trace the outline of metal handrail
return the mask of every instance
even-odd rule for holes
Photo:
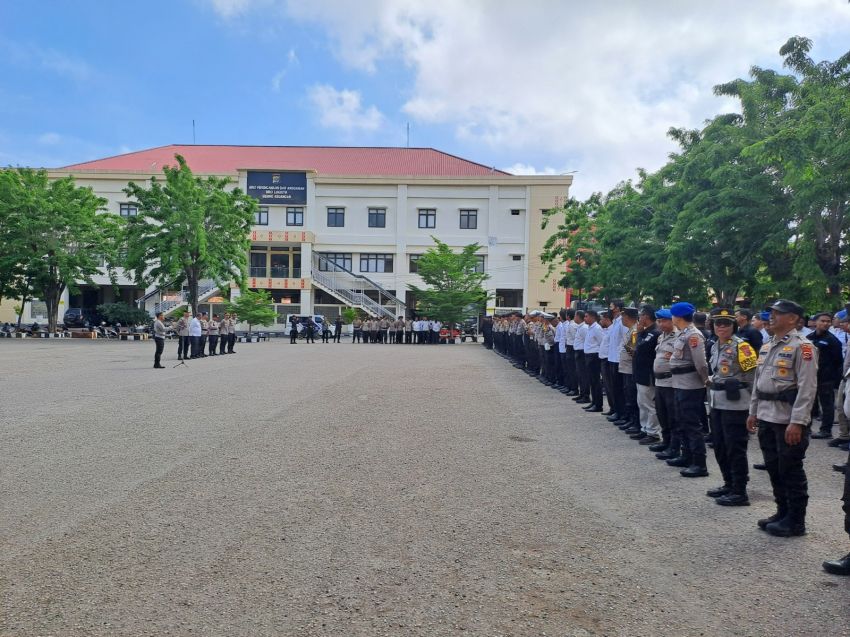
[[[335,295],[350,305],[361,308],[373,315],[394,318],[397,314],[370,298],[365,292],[368,286],[358,285],[358,281],[366,281],[376,288],[379,295],[383,294],[390,299],[395,299],[398,313],[402,313],[404,304],[384,289],[365,277],[358,277],[342,266],[318,253],[314,253],[312,278],[314,282],[329,290]],[[320,265],[328,265],[328,269],[322,270]],[[349,278],[357,280],[353,283]]]
[[[336,262],[317,252],[313,252],[313,261],[314,271],[321,271],[321,266],[326,264],[333,269],[327,271],[342,272],[358,280],[367,282],[373,290],[386,297],[396,305],[400,309],[406,308],[406,304],[373,280],[361,274],[357,274]]]

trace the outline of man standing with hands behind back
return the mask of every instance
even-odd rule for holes
[[[780,299],[771,306],[770,324],[773,334],[771,340],[762,346],[758,359],[747,425],[749,432],[758,431],[758,438],[772,486],[777,508],[776,514],[758,521],[759,527],[772,535],[783,537],[804,535],[806,510],[808,498],[807,481],[803,463],[809,442],[809,428],[812,406],[817,394],[818,351],[797,329],[798,321],[805,316],[802,307],[793,301]]]

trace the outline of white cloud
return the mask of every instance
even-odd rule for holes
[[[224,18],[231,18],[240,15],[259,3],[255,0],[208,0],[215,12]]]
[[[410,68],[411,82],[402,111],[422,124],[449,125],[466,147],[477,144],[492,153],[532,156],[539,162],[581,169],[574,192],[579,195],[613,186],[619,180],[633,176],[635,167],[658,168],[674,146],[665,136],[669,126],[699,127],[705,119],[734,107],[734,102],[713,97],[712,86],[745,75],[751,65],[779,66],[778,49],[791,34],[814,38],[850,33],[850,6],[837,0],[717,0],[711,3],[615,0],[605,3],[547,1],[517,2],[482,0],[460,3],[453,0],[364,0],[355,4],[344,0],[306,3],[289,0],[288,10],[294,17],[320,25],[329,34],[341,65],[376,74],[385,60],[400,60]]]
[[[384,117],[375,106],[363,107],[360,92],[346,89],[338,90],[329,85],[319,84],[310,88],[308,92],[309,99],[318,112],[319,120],[322,126],[329,128],[336,128],[347,132],[362,131],[374,131],[381,127]]]
[[[287,55],[287,63],[285,67],[277,72],[273,77],[271,83],[272,92],[279,93],[282,87],[282,83],[289,70],[299,64],[299,60],[295,50],[296,49],[290,48]]]
[[[501,169],[515,175],[557,175],[569,172],[568,170],[559,170],[550,166],[547,166],[541,169],[538,169],[532,165],[519,162],[507,167]]]
[[[37,140],[38,143],[44,145],[54,145],[58,144],[63,141],[63,137],[59,134],[54,132],[45,132],[38,137]]]

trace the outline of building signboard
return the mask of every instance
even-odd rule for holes
[[[257,199],[260,204],[275,205],[279,204],[288,205],[305,205],[307,200],[307,178],[305,172],[299,172],[247,171],[247,194]]]

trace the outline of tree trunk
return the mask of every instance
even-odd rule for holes
[[[193,316],[197,316],[198,306],[198,281],[197,270],[194,268],[188,268],[186,271],[187,276],[188,300]]]
[[[58,321],[58,311],[60,299],[65,286],[57,283],[53,283],[45,287],[44,294],[45,298],[44,300],[47,308],[48,316],[48,332],[55,333]]]

